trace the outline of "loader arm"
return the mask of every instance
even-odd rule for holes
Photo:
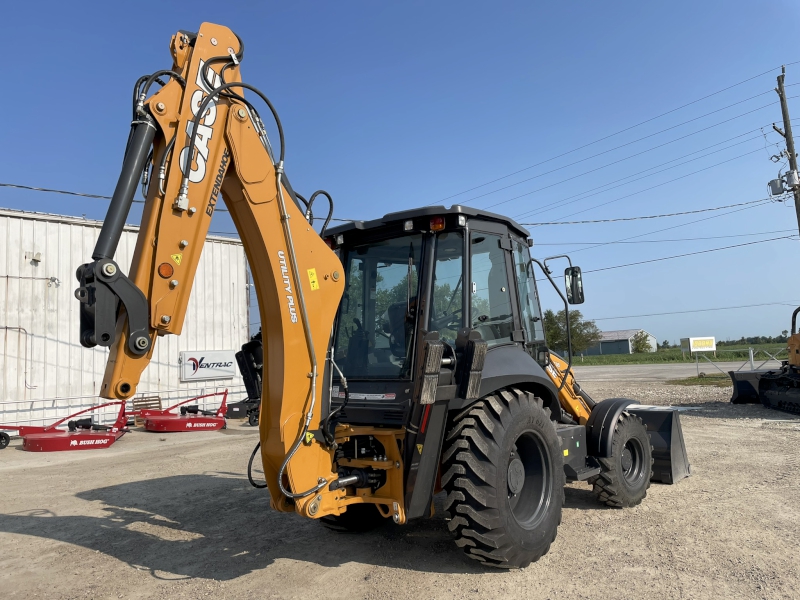
[[[304,432],[320,428],[323,373],[330,335],[343,290],[344,274],[339,260],[305,218],[283,173],[283,134],[279,156],[273,156],[251,92],[265,100],[281,128],[270,102],[256,89],[241,82],[242,41],[227,28],[205,22],[197,34],[178,32],[171,40],[172,70],[155,73],[165,84],[148,98],[147,82],[138,84],[139,97],[123,169],[90,263],[78,269],[82,345],[108,345],[110,353],[100,396],[122,400],[132,397],[154,351],[158,336],[180,333],[205,239],[219,198],[223,199],[242,241],[255,283],[263,332],[264,378],[260,432],[263,464],[274,508],[307,514],[310,501],[317,500],[315,512],[340,512],[334,502],[341,494],[326,491],[322,506],[314,493],[335,479],[332,451],[321,443],[301,443]],[[148,165],[151,146],[153,171],[129,276],[124,276],[113,258],[141,173]]]

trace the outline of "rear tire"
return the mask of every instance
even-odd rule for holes
[[[455,422],[447,435],[442,460],[442,482],[447,494],[445,507],[451,518],[448,524],[457,544],[471,558],[493,567],[504,568],[523,568],[546,554],[555,539],[563,505],[565,480],[560,439],[541,400],[530,393],[510,387],[483,398]]]
[[[601,474],[588,480],[593,486],[593,490],[599,500],[609,506],[621,508],[637,506],[645,498],[649,487],[653,461],[650,439],[645,426],[640,418],[624,411],[617,421],[612,439],[612,456],[608,458],[597,458],[601,466]]]
[[[9,445],[10,441],[10,437],[7,433],[3,432],[0,432],[0,450],[4,449],[5,448]]]
[[[387,518],[383,517],[375,505],[370,503],[364,503],[362,504],[355,504],[348,506],[346,511],[340,515],[328,515],[319,519],[323,526],[333,531],[340,532],[360,533],[372,530],[387,522]]]
[[[250,412],[248,416],[248,422],[250,426],[257,427],[259,424],[259,414],[256,412]]]

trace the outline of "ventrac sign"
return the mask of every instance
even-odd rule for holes
[[[234,351],[208,351],[180,352],[181,382],[218,379],[230,379],[236,377],[236,365]]]

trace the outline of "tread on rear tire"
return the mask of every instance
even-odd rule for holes
[[[445,509],[451,517],[448,526],[466,555],[491,567],[506,568],[524,568],[545,554],[555,539],[563,505],[565,480],[560,438],[541,400],[530,393],[514,388],[507,388],[485,397],[453,423],[447,435],[442,460],[442,483],[447,493]]]

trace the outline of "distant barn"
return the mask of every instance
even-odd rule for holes
[[[602,332],[601,342],[587,349],[583,354],[588,355],[625,354],[631,354],[633,351],[633,339],[639,332],[644,331],[648,336],[650,342],[651,352],[655,352],[658,346],[657,339],[651,334],[641,329],[626,329],[628,330],[606,331]]]

